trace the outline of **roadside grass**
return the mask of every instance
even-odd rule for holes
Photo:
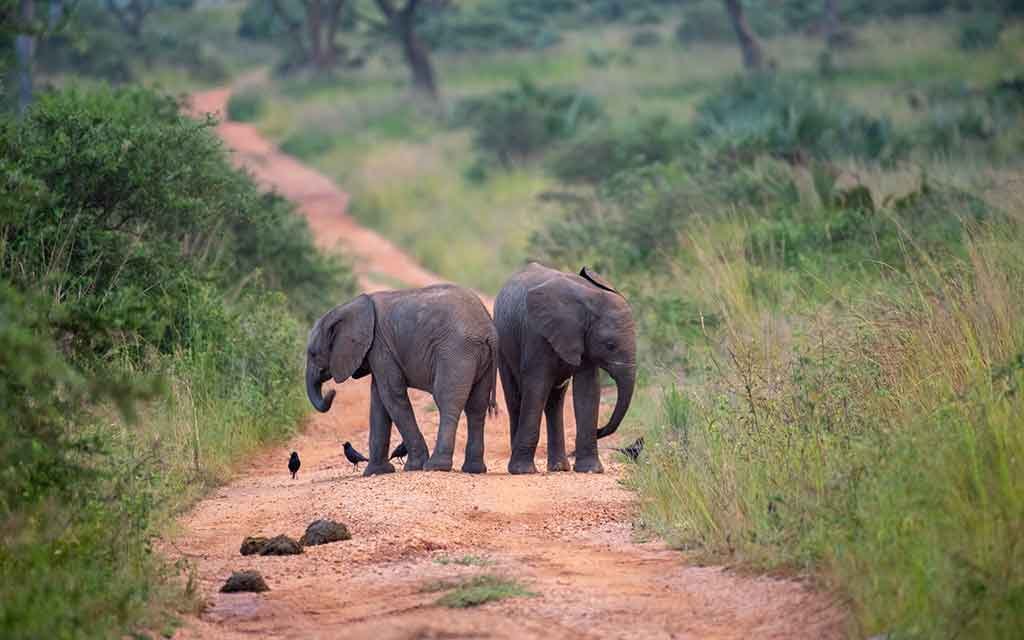
[[[492,574],[484,574],[468,578],[453,580],[440,580],[426,584],[420,591],[424,593],[447,592],[437,600],[435,604],[448,608],[468,608],[482,605],[486,603],[510,598],[525,597],[533,597],[537,595],[527,589],[514,579]]]
[[[902,636],[1016,637],[1024,624],[1017,602],[1024,587],[1020,538],[1024,517],[1024,494],[1017,479],[1024,470],[1024,438],[1021,431],[1024,336],[1019,320],[1024,311],[1024,263],[1013,246],[1022,239],[1019,228],[1000,228],[981,232],[969,243],[969,257],[954,265],[929,264],[901,276],[888,288],[863,288],[849,300],[786,314],[753,298],[742,281],[748,266],[708,261],[697,276],[716,284],[725,321],[710,355],[712,374],[663,393],[661,416],[648,428],[649,445],[631,480],[642,496],[643,521],[678,546],[700,549],[711,558],[736,557],[755,566],[819,571],[824,583],[851,595],[860,634],[892,633]]]
[[[477,555],[469,554],[461,556],[440,556],[434,559],[435,563],[442,565],[477,566],[486,566],[493,565],[494,561],[487,557]]]

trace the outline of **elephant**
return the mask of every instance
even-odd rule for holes
[[[573,401],[577,426],[575,471],[600,473],[604,471],[597,451],[597,439],[614,434],[630,406],[636,380],[636,337],[631,308],[623,296],[600,276],[584,267],[578,275],[560,272],[533,262],[505,282],[494,303],[494,316],[499,338],[499,371],[509,416],[512,453],[507,470],[513,474],[536,473],[534,458],[539,439],[541,412],[545,414],[547,430],[548,471],[569,471],[564,440],[563,407],[569,380],[573,381]],[[600,394],[598,368],[604,369],[617,384],[617,400],[611,416],[604,427],[597,429]]]
[[[335,382],[372,375],[370,417],[369,463],[363,476],[394,472],[394,466],[388,461],[391,427],[395,423],[408,450],[406,470],[451,470],[458,419],[464,410],[469,424],[463,472],[485,474],[484,449],[484,426],[487,413],[496,412],[497,335],[491,317],[475,293],[457,286],[445,284],[415,289],[364,294],[325,313],[310,330],[306,358],[306,387],[309,400],[318,411],[327,412],[332,405],[336,391],[322,392],[322,384],[333,377]],[[435,449],[431,456],[417,424],[407,391],[409,387],[431,392],[439,409],[440,421]]]

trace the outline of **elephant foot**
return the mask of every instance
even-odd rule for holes
[[[427,461],[423,468],[426,471],[443,471],[447,472],[452,470],[453,464],[451,456],[439,456],[435,454]]]
[[[598,457],[596,455],[589,457],[577,457],[573,470],[578,473],[603,473],[604,471],[603,466]]]
[[[485,464],[482,460],[472,462],[466,459],[461,469],[463,473],[482,474],[487,472],[487,468]]]
[[[428,459],[426,455],[415,457],[411,455],[407,457],[406,462],[403,468],[406,471],[420,471],[424,470],[425,465]]]
[[[367,466],[363,473],[364,477],[391,473],[395,473],[395,467],[389,462],[376,464],[372,463]]]
[[[567,458],[564,455],[560,458],[548,458],[547,467],[548,472],[567,472],[571,470],[571,468]]]
[[[518,459],[514,457],[509,461],[508,472],[513,475],[526,474],[534,474],[538,472],[534,462],[532,458],[524,458]]]

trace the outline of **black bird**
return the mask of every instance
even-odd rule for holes
[[[407,456],[408,452],[404,441],[397,445],[394,449],[389,456],[389,460],[399,459],[399,458],[404,460]]]
[[[368,462],[368,459],[352,447],[351,443],[346,441],[344,444],[344,454],[347,460],[357,467],[359,462]]]
[[[634,441],[633,443],[626,447],[620,448],[613,449],[627,456],[633,461],[637,460],[644,448],[644,439],[641,437]]]
[[[293,451],[290,456],[288,464],[288,468],[292,475],[292,479],[295,479],[296,475],[300,468],[301,464],[299,457],[297,452]]]

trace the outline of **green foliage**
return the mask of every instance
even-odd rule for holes
[[[300,159],[309,160],[330,151],[334,145],[334,140],[319,128],[300,128],[283,140],[280,146],[281,150]]]
[[[997,45],[1004,26],[1004,18],[994,13],[976,12],[965,19],[960,29],[959,38],[959,47],[966,51],[973,51],[993,48]]]
[[[894,129],[888,118],[870,116],[853,108],[838,95],[828,93],[806,81],[775,74],[756,74],[737,77],[700,103],[695,124],[699,135],[711,144],[740,157],[767,153],[786,158],[849,156],[877,161],[893,161],[905,155],[908,144]]]
[[[301,389],[302,324],[353,289],[351,275],[316,252],[306,225],[279,196],[261,195],[249,178],[233,169],[208,124],[183,117],[176,102],[143,90],[71,89],[43,95],[22,119],[0,124],[0,353],[0,477],[0,525],[6,533],[0,547],[0,635],[14,638],[119,636],[136,624],[153,624],[152,607],[183,596],[168,584],[175,572],[154,557],[148,543],[164,516],[222,474],[230,461],[265,440],[288,433],[305,410]]]
[[[561,146],[549,161],[549,168],[556,177],[565,182],[581,182],[598,184],[625,170],[657,163],[666,163],[684,154],[696,152],[693,137],[688,128],[672,122],[667,116],[659,115],[637,119],[630,119],[624,124],[611,126],[602,123],[584,130],[572,140]]]
[[[688,3],[684,8],[683,17],[676,29],[675,36],[680,43],[686,45],[698,42],[735,42],[736,35],[727,13],[720,0],[701,0]],[[791,17],[787,14],[779,12],[777,6],[767,6],[769,2],[745,2],[746,14],[749,24],[756,34],[763,37],[776,36],[788,27],[784,17]],[[799,3],[787,2],[787,8]]]
[[[449,608],[466,608],[478,606],[489,602],[518,597],[531,597],[537,595],[526,589],[515,580],[491,574],[484,574],[470,578],[454,581],[440,581],[426,585],[422,590],[425,592],[448,591],[437,600],[437,605]]]
[[[635,31],[630,37],[630,42],[631,46],[640,48],[655,47],[659,46],[662,42],[662,37],[659,31],[649,29]]]
[[[216,25],[203,29],[204,21],[183,28],[187,15],[193,12],[192,2],[171,2],[156,4],[148,13],[139,34],[128,32],[102,0],[85,0],[74,4],[68,26],[49,37],[39,51],[42,67],[51,72],[71,73],[118,83],[135,81],[157,66],[180,68],[201,82],[223,82],[228,76],[228,66],[210,43],[217,40]]]
[[[455,121],[460,124],[472,126],[476,131],[474,143],[479,150],[492,154],[505,164],[526,159],[559,141],[573,136],[580,127],[602,117],[603,111],[599,102],[591,96],[575,90],[538,86],[523,78],[515,89],[505,90],[489,96],[466,98],[458,105]]]
[[[1019,238],[1019,228],[999,225],[944,275],[917,270],[880,288],[865,288],[857,298],[788,316],[784,330],[751,291],[729,286],[716,292],[726,319],[711,355],[714,371],[697,389],[666,392],[661,417],[648,437],[650,454],[633,477],[645,497],[644,519],[682,545],[697,545],[712,554],[737,555],[757,565],[815,567],[837,582],[851,598],[865,637],[885,631],[899,637],[1016,637],[1024,624],[1018,604],[1024,580],[1017,532],[1024,518],[1018,477],[1024,446],[1019,427],[1022,335],[1018,325],[1024,264],[1005,236]],[[707,262],[700,276],[720,283],[726,269],[744,268]]]
[[[265,108],[265,99],[261,92],[257,90],[240,90],[232,93],[227,104],[227,116],[229,120],[237,122],[251,122],[257,120],[261,115]]]

